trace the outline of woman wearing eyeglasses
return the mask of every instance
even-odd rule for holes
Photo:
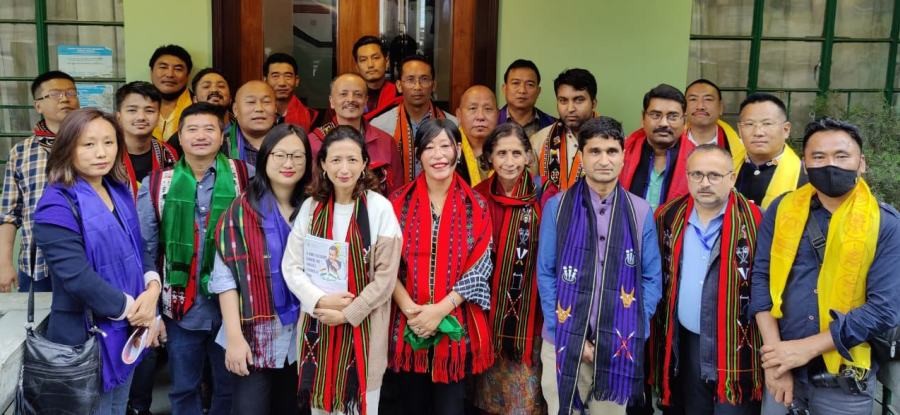
[[[294,214],[305,197],[304,189],[310,178],[311,167],[305,158],[309,151],[309,144],[304,131],[293,124],[282,124],[272,129],[265,137],[256,158],[257,172],[246,191],[236,198],[220,218],[215,237],[217,255],[208,290],[217,295],[224,321],[216,341],[225,348],[225,367],[235,375],[232,413],[285,414],[297,413],[296,326],[299,313],[300,302],[289,290],[282,274],[281,263]]]
[[[317,173],[310,191],[311,198],[301,207],[289,239],[283,266],[290,289],[301,299],[303,315],[300,326],[300,405],[310,405],[313,414],[337,413],[346,414],[378,414],[382,378],[387,365],[388,329],[391,295],[394,289],[400,258],[401,231],[390,202],[376,191],[380,182],[369,170],[371,160],[362,137],[354,127],[341,125],[327,133],[316,158]]]

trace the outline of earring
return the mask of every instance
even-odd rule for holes
[[[327,173],[326,171],[322,171],[322,177],[323,179],[327,179]]]

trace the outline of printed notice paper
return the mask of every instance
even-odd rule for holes
[[[111,48],[97,46],[59,45],[57,48],[58,56],[58,66],[61,71],[65,72],[74,77],[99,78],[109,78],[114,76],[113,55]]]
[[[304,271],[316,286],[328,294],[344,292],[348,291],[348,251],[349,245],[345,242],[334,241],[307,234],[304,240]]]

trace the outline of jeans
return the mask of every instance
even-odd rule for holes
[[[430,373],[421,374],[405,372],[397,373],[389,369],[385,373],[379,405],[378,413],[382,414],[399,415],[425,414],[438,415],[463,415],[465,411],[465,380],[452,383],[433,383]]]
[[[143,358],[135,368],[128,401],[129,408],[139,411],[149,411],[152,403],[152,395],[158,364],[158,355],[161,353],[166,353],[164,348],[148,348]]]
[[[30,288],[31,284],[34,284],[34,292],[52,292],[52,278],[48,277],[36,282],[32,280],[30,276],[22,272],[18,272],[18,292],[28,292]]]
[[[867,384],[866,391],[860,394],[854,395],[840,388],[817,387],[813,385],[806,374],[797,375],[795,370],[793,381],[793,401],[795,406],[808,409],[810,414],[849,415],[869,415],[873,413],[873,407],[876,383],[875,384],[876,370],[869,371],[867,378],[863,381]],[[764,394],[761,415],[782,415],[788,413],[788,408],[776,401],[773,395],[766,391]]]
[[[126,382],[105,393],[101,393],[96,407],[92,414],[95,415],[120,415],[124,414],[126,410],[129,391],[134,372],[132,372]]]
[[[213,327],[211,331],[196,331],[183,329],[170,319],[165,318],[168,341],[167,346],[172,382],[169,395],[173,415],[202,415],[200,392],[200,386],[205,364],[210,364],[212,371],[212,402],[208,413],[212,415],[226,415],[231,413],[234,376],[225,369],[225,350],[214,341],[219,327]]]

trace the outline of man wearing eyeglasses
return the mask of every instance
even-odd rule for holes
[[[293,56],[283,53],[274,53],[267,58],[263,66],[264,79],[275,92],[277,111],[276,125],[285,122],[298,125],[308,132],[314,128],[319,113],[314,109],[306,107],[294,93],[300,82],[297,63]]]
[[[370,160],[369,168],[376,175],[380,177],[382,185],[380,191],[386,195],[395,188],[395,180],[401,173],[398,169],[400,162],[399,152],[394,144],[393,139],[388,133],[370,125],[364,118],[368,91],[367,82],[363,76],[353,73],[347,73],[337,77],[332,81],[329,99],[330,106],[334,113],[334,118],[309,134],[311,153],[310,160],[315,160],[327,134],[339,125],[348,125],[358,130],[363,135]]]
[[[414,138],[417,131],[422,122],[431,118],[448,119],[458,124],[457,118],[450,114],[444,112],[433,103],[432,98],[435,87],[435,75],[433,66],[422,55],[412,55],[403,59],[400,66],[400,79],[395,83],[403,98],[399,105],[372,120],[370,124],[392,135],[400,153],[402,170],[402,177],[398,177],[395,184],[399,187],[413,181],[421,170],[415,159]]]
[[[621,177],[622,185],[632,193],[642,197],[655,209],[665,202],[673,200],[688,193],[686,170],[686,158],[690,148],[684,143],[688,142],[685,126],[686,99],[679,89],[667,84],[659,84],[644,95],[641,128],[632,133],[625,142],[625,164]]]
[[[738,124],[740,135],[747,151],[747,156],[739,171],[736,184],[737,190],[750,200],[761,206],[764,210],[780,195],[793,190],[806,183],[807,179],[801,168],[800,157],[785,143],[791,132],[791,124],[787,119],[786,105],[777,97],[767,93],[755,93],[748,96],[740,105],[740,120]]]
[[[735,175],[731,153],[713,143],[697,146],[690,154],[686,163],[689,193],[663,205],[656,212],[660,251],[663,261],[663,298],[653,321],[651,338],[657,339],[650,353],[649,367],[662,406],[679,413],[706,415],[759,414],[762,391],[762,372],[757,351],[761,346],[754,318],[747,314],[750,298],[751,282],[749,278],[756,242],[756,230],[762,218],[759,208],[734,190]]]
[[[27,291],[33,281],[36,291],[51,291],[51,282],[43,255],[34,243],[32,231],[34,209],[42,195],[46,182],[46,163],[61,123],[67,114],[80,106],[74,79],[62,71],[49,71],[35,78],[31,86],[34,108],[43,117],[34,127],[32,136],[16,144],[10,151],[4,174],[2,195],[0,195],[0,262],[0,292],[11,291],[17,285],[21,291]],[[13,246],[18,228],[22,228],[22,239],[17,267],[13,262]]]

